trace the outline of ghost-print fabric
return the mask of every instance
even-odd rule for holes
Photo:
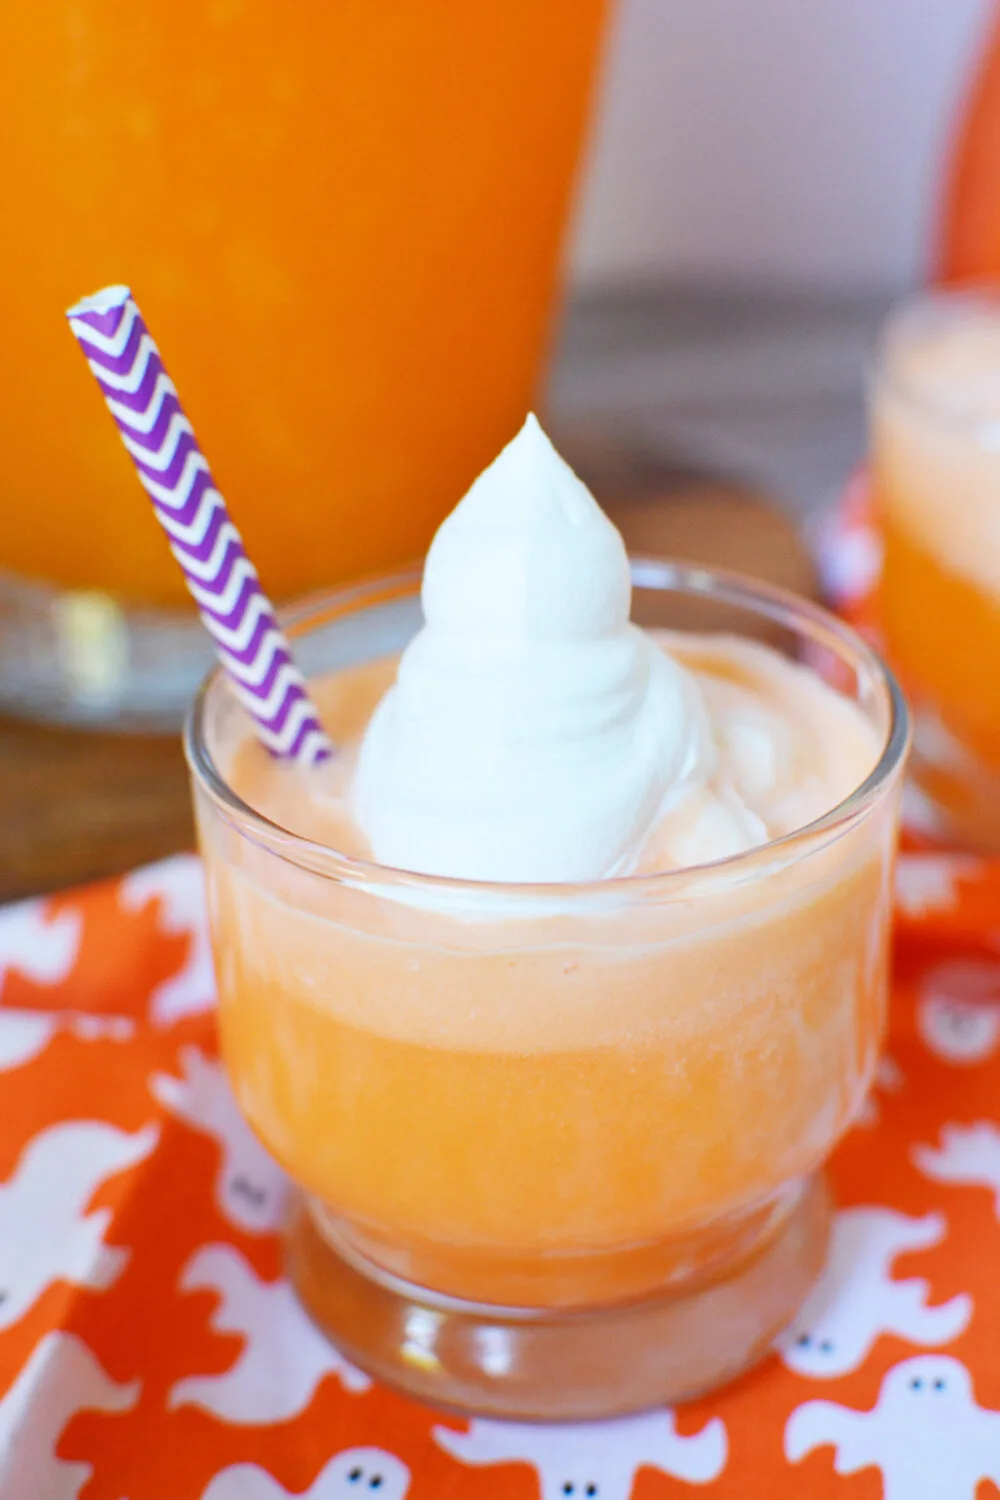
[[[569,1428],[468,1419],[431,1411],[381,1388],[342,1356],[311,1326],[282,1275],[279,1236],[288,1183],[240,1118],[218,1059],[200,867],[186,856],[85,891],[0,909],[0,1500],[563,1500],[643,1500],[699,1494],[746,1500],[938,1500],[981,1500],[1000,1489],[1000,958],[1000,865],[928,847],[902,856],[897,876],[898,929],[891,1034],[867,1107],[830,1166],[837,1202],[827,1271],[768,1360],[731,1388],[687,1407]]]

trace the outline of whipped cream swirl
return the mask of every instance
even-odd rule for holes
[[[665,806],[712,775],[716,753],[701,695],[692,677],[629,620],[632,587],[623,539],[586,488],[557,453],[532,415],[520,433],[479,478],[438,531],[426,561],[422,594],[425,624],[401,657],[396,681],[373,714],[360,747],[353,785],[353,812],[379,863],[430,874],[500,882],[577,882],[628,872]]]

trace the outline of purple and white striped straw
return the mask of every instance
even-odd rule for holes
[[[86,357],[179,564],[234,691],[253,718],[259,738],[274,756],[312,765],[328,758],[333,749],[250,561],[160,357],[128,287],[110,286],[76,304],[67,313],[70,326]]]

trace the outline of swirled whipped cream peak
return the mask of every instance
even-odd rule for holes
[[[400,658],[395,682],[375,709],[360,743],[353,785],[352,813],[380,863],[430,874],[501,882],[580,882],[630,872],[665,808],[713,776],[717,754],[704,701],[693,676],[630,620],[631,588],[628,559],[620,534],[530,415],[521,431],[479,478],[437,532],[426,561],[422,593],[425,624]],[[760,821],[740,805],[710,810],[706,858],[746,848],[767,836]]]

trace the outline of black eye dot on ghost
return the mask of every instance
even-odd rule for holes
[[[942,1378],[937,1378],[933,1383],[933,1387],[935,1391],[940,1392],[946,1390],[946,1381]]]
[[[234,1177],[231,1185],[234,1194],[241,1196],[255,1206],[260,1206],[266,1201],[266,1193],[264,1189],[256,1186],[245,1176],[241,1174]]]
[[[591,1497],[591,1500],[598,1495],[598,1486],[594,1483],[589,1483],[586,1487],[585,1493],[587,1497]]]
[[[910,1380],[910,1388],[913,1390],[919,1390],[923,1389],[923,1379],[919,1377],[915,1377]]]
[[[572,1482],[566,1481],[561,1488],[564,1495],[573,1495],[575,1491],[575,1487]]]
[[[377,1490],[383,1485],[383,1476],[379,1473],[375,1473],[369,1481],[369,1488]]]
[[[818,1346],[820,1354],[830,1354],[834,1352],[834,1345],[832,1341],[828,1339],[824,1339]]]
[[[810,1346],[812,1341],[811,1336],[807,1333],[802,1333],[796,1340],[796,1347],[805,1348]]]
[[[355,1484],[359,1482],[363,1476],[363,1470],[359,1467],[354,1467],[349,1473],[348,1478],[350,1483]]]

